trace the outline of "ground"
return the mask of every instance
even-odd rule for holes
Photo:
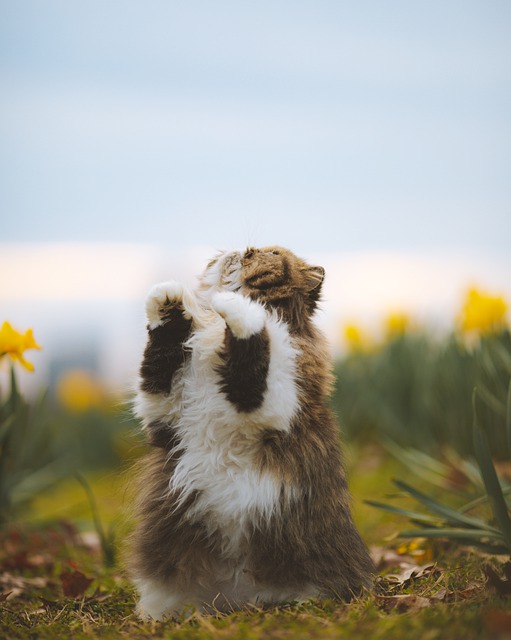
[[[349,604],[330,601],[288,605],[264,610],[253,608],[227,615],[201,616],[189,611],[187,616],[156,623],[144,623],[134,615],[135,594],[126,576],[119,558],[113,567],[106,567],[97,533],[91,530],[86,517],[90,505],[71,484],[60,487],[34,504],[29,519],[12,525],[2,532],[0,548],[0,637],[4,638],[180,638],[184,639],[317,638],[407,638],[465,640],[484,638],[502,639],[511,637],[511,606],[508,558],[484,555],[467,547],[460,547],[441,541],[431,546],[421,539],[406,543],[395,536],[401,525],[394,516],[365,505],[363,499],[382,499],[391,489],[390,477],[399,471],[394,463],[374,449],[348,453],[356,519],[377,563],[379,575],[373,592]],[[119,514],[123,512],[124,490],[130,474],[110,472],[90,479],[105,530],[112,524],[117,536],[116,547],[120,546],[127,526]]]

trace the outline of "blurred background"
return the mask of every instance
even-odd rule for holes
[[[121,403],[134,385],[145,338],[144,302],[147,289],[155,282],[176,277],[190,284],[216,250],[280,244],[328,270],[319,321],[328,335],[334,356],[341,363],[370,352],[396,334],[427,333],[429,342],[408,361],[417,363],[439,337],[464,332],[463,308],[471,297],[491,319],[482,321],[482,331],[501,331],[509,322],[507,301],[511,300],[511,5],[503,0],[358,1],[205,2],[133,1],[0,0],[0,214],[0,317],[23,332],[30,326],[43,350],[30,353],[36,372],[17,370],[18,384],[30,399],[47,385],[62,410],[81,412]],[[354,389],[394,360],[386,360],[380,369],[355,368],[345,372],[346,389]],[[357,431],[357,403],[351,395],[339,404],[352,433]],[[7,393],[9,369],[4,358],[0,388]],[[412,379],[401,358],[395,368],[407,383]],[[364,414],[358,420],[375,428],[375,418]],[[396,438],[396,415],[385,414]],[[406,411],[400,418],[403,434],[411,416]]]
[[[278,3],[122,1],[76,3],[2,0],[0,4],[0,139],[2,231],[0,235],[0,297],[3,317],[23,327],[32,325],[42,346],[31,385],[75,362],[92,368],[116,387],[130,386],[143,342],[143,302],[148,287],[156,281],[178,277],[192,281],[216,250],[280,244],[328,268],[323,312],[318,317],[328,331],[333,348],[341,347],[338,326],[358,318],[369,323],[383,314],[402,309],[445,326],[451,322],[468,286],[477,285],[505,295],[511,294],[511,143],[511,8],[506,1],[378,2],[283,1]]]

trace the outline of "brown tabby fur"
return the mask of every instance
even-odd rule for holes
[[[208,520],[208,513],[191,520],[186,513],[199,497],[195,492],[180,504],[178,494],[169,492],[169,480],[181,455],[171,423],[157,422],[147,425],[147,433],[155,446],[142,462],[137,504],[138,525],[131,542],[131,572],[140,579],[156,581],[184,594],[194,594],[210,604],[212,594],[221,594],[214,604],[219,607],[241,603],[230,587],[229,577],[241,564],[246,578],[275,594],[281,588],[282,598],[307,595],[348,599],[371,586],[372,562],[352,520],[349,495],[341,455],[339,429],[328,402],[333,382],[329,353],[323,337],[312,321],[325,273],[321,267],[312,267],[282,247],[270,247],[262,249],[251,248],[240,254],[241,278],[238,291],[274,311],[287,326],[294,347],[298,349],[296,364],[296,382],[299,406],[288,431],[273,429],[270,424],[255,433],[256,443],[252,463],[254,469],[272,476],[281,489],[280,509],[267,518],[252,519],[242,537],[237,555],[225,552],[225,535]],[[261,333],[252,350],[244,350],[243,370],[258,362],[258,351],[268,342]],[[151,380],[143,375],[151,369],[150,340],[142,368],[141,388],[151,389]],[[228,357],[233,339],[227,326],[224,343],[218,345],[219,358]],[[284,487],[298,487],[297,497],[291,503],[284,495]],[[175,371],[167,372],[173,385],[178,384],[182,370],[179,362]],[[255,407],[242,405],[238,407],[240,421]],[[255,380],[254,387],[263,395],[266,380]],[[234,376],[223,383],[228,387],[242,378]],[[208,265],[206,274],[220,264],[215,260]],[[268,368],[260,365],[261,377]],[[200,288],[207,289],[204,278]]]

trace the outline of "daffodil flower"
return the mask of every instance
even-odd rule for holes
[[[363,331],[357,324],[348,324],[344,326],[344,340],[350,353],[363,352],[368,352],[375,346],[370,336]]]
[[[5,356],[9,356],[14,362],[19,362],[23,367],[29,371],[33,371],[34,367],[32,363],[28,362],[24,357],[24,352],[29,349],[41,349],[42,347],[38,345],[34,338],[32,329],[27,329],[24,334],[17,331],[11,326],[9,322],[5,321],[0,329],[0,360]]]
[[[476,332],[480,334],[486,334],[497,333],[506,326],[507,302],[500,296],[492,296],[474,289],[468,291],[461,316],[461,328],[463,332]]]
[[[412,324],[410,316],[403,312],[392,312],[385,319],[385,332],[387,339],[390,339],[402,336],[410,330]]]

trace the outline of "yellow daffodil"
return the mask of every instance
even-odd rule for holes
[[[411,319],[406,313],[400,312],[395,312],[390,314],[385,318],[384,325],[386,338],[389,339],[404,335],[410,328],[411,324]]]
[[[492,296],[472,288],[467,293],[463,307],[460,320],[460,324],[462,331],[468,333],[473,332],[481,334],[488,334],[497,333],[503,329],[506,325],[507,304],[503,297],[499,296]]]
[[[93,376],[90,372],[79,369],[66,371],[59,379],[57,385],[57,396],[60,404],[68,410],[76,413],[80,413],[88,411],[92,409],[105,407],[105,393],[98,379]]]
[[[17,331],[11,326],[9,322],[5,321],[0,330],[0,357],[9,356],[14,362],[18,362],[29,371],[33,371],[34,367],[32,363],[28,362],[24,357],[24,352],[29,349],[41,349],[41,346],[37,344],[34,338],[32,329],[28,329],[24,334]]]
[[[358,326],[352,323],[344,325],[343,335],[344,341],[350,352],[365,352],[371,350],[374,346],[373,342],[369,336]]]

